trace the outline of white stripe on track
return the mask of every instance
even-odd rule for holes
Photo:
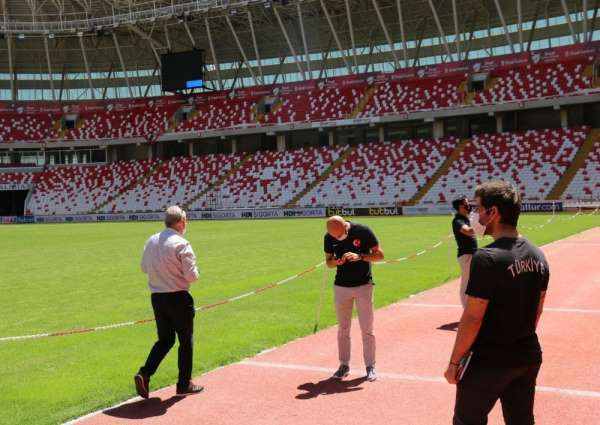
[[[462,305],[458,304],[428,303],[420,303],[402,302],[395,305],[405,307],[430,308],[446,308],[463,309]],[[593,309],[571,308],[549,307],[544,307],[544,312],[554,312],[571,313],[594,314],[600,314],[600,309]]]
[[[296,364],[280,363],[245,360],[235,364],[269,369],[283,369],[299,371],[315,372],[331,374],[333,370],[329,368]],[[594,391],[577,389],[543,386],[538,385],[535,390],[539,392],[569,396],[600,399],[600,391]],[[446,383],[446,380],[442,377],[383,372],[377,371],[378,377],[385,379],[393,380],[419,382],[440,383]],[[351,370],[350,374],[354,376],[364,376],[364,371]]]

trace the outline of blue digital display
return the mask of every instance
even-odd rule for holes
[[[186,88],[190,89],[195,88],[202,88],[204,85],[204,81],[202,80],[191,80],[186,82]]]

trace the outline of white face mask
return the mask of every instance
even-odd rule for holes
[[[485,226],[482,225],[479,221],[479,214],[473,211],[474,212],[471,212],[469,217],[471,226],[475,232],[476,236],[483,236],[485,232]]]

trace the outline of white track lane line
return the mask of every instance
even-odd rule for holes
[[[246,360],[235,364],[239,365],[269,369],[283,369],[299,371],[316,372],[330,374],[334,371],[330,368],[305,365],[256,361]],[[537,385],[536,392],[555,394],[575,397],[600,399],[600,391],[595,391],[555,387]],[[445,379],[441,377],[431,376],[422,376],[418,375],[383,372],[378,371],[377,373],[380,378],[393,380],[419,382],[438,383],[446,383]],[[354,376],[364,376],[364,371],[358,371],[353,369],[349,373]]]
[[[428,303],[420,303],[403,302],[395,304],[395,306],[404,307],[429,308],[444,308],[463,309],[462,305],[458,304]],[[544,312],[574,313],[589,314],[600,314],[600,309],[593,309],[571,308],[548,307],[544,307]]]

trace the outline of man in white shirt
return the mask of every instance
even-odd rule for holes
[[[179,340],[178,359],[179,375],[176,392],[179,396],[203,391],[203,386],[193,384],[191,380],[193,353],[193,326],[195,313],[194,300],[189,292],[190,284],[198,279],[199,273],[196,264],[196,257],[190,244],[184,237],[187,222],[185,213],[179,206],[171,206],[166,210],[165,217],[166,230],[153,235],[146,241],[141,266],[142,271],[148,275],[148,283],[151,294],[151,300],[157,326],[158,340],[151,349],[145,364],[134,377],[137,393],[144,398],[148,398],[150,377],[155,373],[161,362],[174,344],[176,333]]]

